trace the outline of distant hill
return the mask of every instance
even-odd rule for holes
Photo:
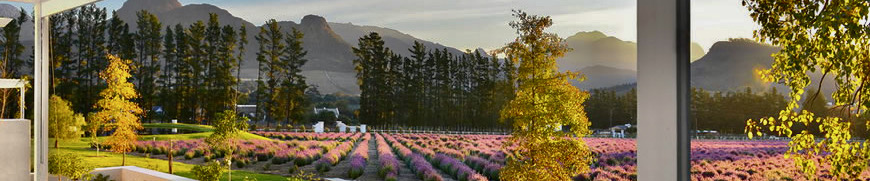
[[[303,73],[308,79],[308,83],[317,87],[323,93],[343,92],[349,94],[359,94],[359,89],[355,82],[341,81],[354,78],[352,61],[354,57],[350,50],[350,46],[339,36],[332,31],[324,18],[319,16],[310,15],[302,18],[301,25],[291,21],[281,21],[282,30],[290,31],[293,27],[304,33],[303,45],[308,53],[306,57],[309,61],[303,67]],[[128,0],[117,11],[120,18],[126,22],[135,30],[136,12],[146,10],[156,15],[164,26],[172,26],[176,24],[189,25],[198,21],[207,21],[210,13],[216,13],[223,25],[230,25],[237,28],[244,24],[247,28],[249,43],[246,47],[247,51],[242,64],[242,78],[249,79],[256,78],[257,66],[256,55],[259,45],[254,38],[259,32],[259,26],[233,15],[229,12],[216,6],[208,4],[193,4],[183,5],[176,0]],[[261,24],[265,22],[257,22]]]
[[[593,31],[589,32],[579,32],[565,39],[568,47],[574,49],[558,60],[557,61],[560,71],[579,71],[587,77],[586,81],[579,84],[575,81],[574,85],[586,90],[609,87],[636,82],[637,72],[637,46],[635,42],[625,41],[598,31]],[[693,43],[691,48],[692,54],[692,61],[704,55],[704,51],[697,43]]]
[[[464,51],[416,38],[410,35],[392,29],[372,26],[354,25],[350,23],[335,23],[329,22],[323,17],[315,15],[309,15],[302,18],[298,23],[287,20],[278,20],[283,30],[288,31],[292,28],[296,28],[304,33],[303,46],[308,52],[306,58],[310,60],[303,68],[303,73],[307,78],[308,83],[317,86],[322,93],[329,93],[342,92],[348,94],[359,94],[359,88],[356,83],[352,62],[356,57],[352,54],[351,47],[356,46],[358,38],[371,32],[378,32],[384,39],[386,45],[395,52],[404,55],[408,55],[408,49],[412,46],[414,41],[421,41],[429,48],[445,49],[458,55]],[[229,12],[216,6],[208,4],[193,4],[183,5],[177,0],[128,0],[117,11],[119,17],[135,29],[136,12],[146,10],[156,15],[164,26],[177,24],[188,25],[200,20],[207,21],[209,13],[217,13],[222,24],[237,27],[247,25],[249,43],[247,47],[247,52],[243,62],[242,77],[246,79],[256,78],[257,63],[255,58],[258,45],[254,38],[259,31],[259,26],[263,22],[252,23],[233,15]]]
[[[408,49],[414,45],[414,41],[418,41],[424,44],[429,50],[438,49],[446,49],[450,52],[456,54],[461,54],[465,52],[464,50],[459,50],[455,48],[449,47],[433,42],[420,39],[408,34],[392,29],[374,26],[356,25],[349,23],[336,23],[330,22],[328,26],[332,27],[332,30],[343,38],[345,42],[348,42],[351,46],[356,47],[358,43],[359,38],[373,32],[377,33],[385,40],[385,46],[389,48],[394,52],[404,56],[409,56],[411,55]]]
[[[557,60],[560,70],[576,70],[592,66],[603,66],[621,69],[632,70],[637,70],[637,45],[635,42],[625,41],[615,37],[606,35],[598,31],[592,31],[588,32],[579,32],[569,37],[565,38],[567,45],[574,50],[569,52],[563,57]],[[696,43],[692,43],[691,50],[691,59],[694,60],[704,55],[704,50]]]
[[[740,90],[746,87],[757,89],[764,89],[768,87],[768,84],[763,82],[755,73],[755,70],[769,68],[773,60],[770,55],[779,51],[780,48],[745,39],[733,39],[728,41],[723,41],[717,42],[711,46],[710,51],[702,58],[691,64],[691,74],[692,86],[712,90],[726,91],[733,90]]]
[[[599,65],[587,67],[580,69],[580,73],[586,76],[586,80],[578,84],[577,81],[573,81],[572,84],[583,90],[588,90],[609,87],[618,85],[635,83],[637,76],[637,72],[633,70],[615,68]]]
[[[691,64],[691,80],[692,86],[715,91],[739,91],[748,87],[754,90],[766,90],[775,85],[781,93],[785,93],[789,90],[782,85],[763,82],[757,74],[755,70],[766,69],[770,68],[773,61],[771,55],[779,51],[781,48],[747,39],[738,39],[716,42],[705,56]],[[830,94],[834,89],[833,79],[827,78],[822,89],[826,94]],[[818,82],[821,77],[820,73],[810,73],[812,83],[808,86],[814,88],[818,86]]]

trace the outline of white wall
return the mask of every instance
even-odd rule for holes
[[[0,180],[31,180],[32,178],[30,174],[31,159],[31,154],[32,150],[30,145],[31,143],[30,132],[31,128],[30,124],[30,120],[20,119],[15,119],[13,120],[0,120],[0,148],[0,160],[2,160],[2,164],[0,164]]]

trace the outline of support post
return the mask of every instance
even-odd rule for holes
[[[690,98],[689,69],[689,0],[645,0],[638,2],[637,9],[638,55],[638,134],[637,139],[639,180],[689,180],[689,145],[690,141],[688,123]]]
[[[34,163],[35,171],[34,180],[48,180],[48,168],[47,164],[48,150],[48,90],[49,82],[48,69],[49,65],[47,57],[49,43],[48,38],[48,18],[44,16],[42,9],[42,4],[39,0],[34,3],[34,40],[35,42],[34,51],[34,121],[35,125],[34,129],[35,133],[34,153],[35,158]]]

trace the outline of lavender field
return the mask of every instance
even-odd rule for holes
[[[323,134],[280,132],[253,132],[273,140],[240,140],[235,142],[236,152],[233,156],[234,169],[238,169],[260,173],[288,176],[300,171],[316,174],[320,177],[365,180],[497,180],[499,171],[505,164],[506,155],[502,148],[507,136],[493,135],[394,134],[329,133]],[[806,180],[789,159],[784,158],[783,154],[787,149],[787,141],[743,140],[732,141],[718,140],[695,140],[692,144],[692,167],[691,176],[693,180]],[[597,138],[585,138],[586,143],[596,152],[597,160],[589,173],[579,174],[575,180],[637,180],[636,148],[635,139]],[[211,150],[200,140],[175,141],[172,150],[176,161],[196,164],[222,157],[226,154],[216,150]],[[155,158],[167,159],[170,147],[168,141],[139,141],[135,152]],[[819,174],[820,179],[830,179],[829,167],[823,164]],[[870,173],[864,172],[862,178],[870,178]]]

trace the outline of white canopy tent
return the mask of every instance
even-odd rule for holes
[[[33,164],[35,172],[33,175],[33,180],[48,180],[47,156],[48,152],[48,108],[49,96],[48,92],[49,88],[49,68],[50,64],[49,55],[49,17],[54,14],[85,5],[94,3],[101,0],[3,0],[1,1],[28,3],[33,4],[34,37],[34,121],[35,125],[34,130],[34,155]]]

